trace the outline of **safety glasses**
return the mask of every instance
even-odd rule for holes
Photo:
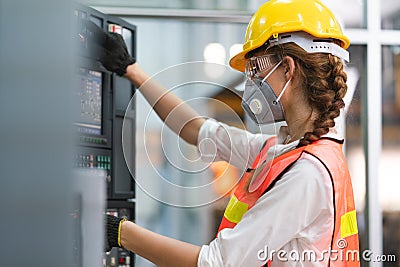
[[[250,58],[246,60],[245,73],[249,79],[257,78],[269,68],[275,64],[276,64],[276,62],[277,56],[272,54],[260,56],[255,56]]]

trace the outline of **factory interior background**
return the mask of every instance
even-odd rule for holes
[[[61,1],[43,1],[43,7],[9,1],[0,1],[1,40],[12,31],[3,25],[35,22],[26,29],[30,37],[15,37],[19,41],[33,40],[33,45],[42,55],[29,52],[23,44],[18,45],[14,57],[8,53],[7,44],[1,47],[1,106],[3,150],[1,160],[5,175],[0,185],[3,229],[13,226],[5,235],[19,236],[18,229],[47,229],[54,238],[36,247],[32,240],[24,244],[32,249],[27,254],[34,258],[45,253],[54,261],[59,250],[68,249],[66,244],[61,242],[54,246],[56,240],[71,239],[71,235],[61,230],[69,227],[61,220],[51,221],[67,207],[63,200],[69,198],[63,189],[71,187],[64,163],[69,160],[68,153],[55,157],[61,151],[68,151],[75,140],[68,139],[69,128],[64,126],[71,108],[63,98],[69,96],[62,90],[54,90],[55,86],[67,90],[67,85],[61,82],[63,65],[71,63],[67,53],[63,55],[61,45],[71,42],[59,30],[51,30],[44,19],[56,19],[55,25],[63,26],[55,13],[37,17],[31,13],[42,14],[44,7],[57,8]],[[345,152],[353,182],[359,228],[361,249],[369,248],[382,254],[395,254],[398,261],[390,263],[369,263],[369,266],[400,266],[400,29],[400,0],[322,0],[334,11],[350,41],[350,62],[347,66],[349,88],[345,122],[342,128],[346,138]],[[228,67],[229,58],[240,50],[247,24],[251,16],[264,1],[256,0],[146,0],[86,0],[83,4],[99,11],[122,19],[136,27],[136,59],[142,68],[160,82],[172,87],[181,83],[182,76],[196,78],[191,70],[216,83],[179,85],[173,90],[182,98],[191,101],[191,105],[203,116],[215,118],[228,124],[243,127],[242,121],[252,130],[258,130],[246,117],[240,105],[245,78]],[[136,190],[134,211],[136,223],[161,234],[199,245],[209,243],[214,237],[232,188],[238,178],[239,170],[218,162],[205,169],[196,149],[188,145],[165,127],[140,94],[135,94],[129,105],[135,107],[135,163],[134,174]],[[9,244],[0,245],[1,250],[17,257],[21,238]],[[149,267],[154,265],[144,259],[136,256],[134,267]],[[11,62],[18,62],[17,58],[31,60],[21,68]],[[6,14],[7,7],[18,11],[18,19]],[[34,230],[23,230],[32,239],[39,239]],[[45,77],[35,68],[39,64],[51,77]],[[32,84],[18,78],[31,76],[36,82]],[[45,41],[57,40],[58,48],[48,45]],[[66,171],[55,179],[52,172]],[[129,142],[123,146],[125,150],[134,146]],[[3,90],[22,86],[24,90]],[[37,105],[50,108],[44,112]],[[37,155],[43,152],[44,156],[39,160]],[[189,190],[204,187],[208,190]],[[10,179],[17,175],[25,178]],[[45,60],[55,62],[51,66]],[[170,183],[179,186],[170,188]],[[37,93],[34,88],[42,88]],[[267,128],[272,132],[277,129]]]

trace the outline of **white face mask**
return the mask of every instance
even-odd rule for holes
[[[248,114],[253,121],[259,125],[266,124],[271,124],[269,123],[284,121],[285,119],[283,107],[280,101],[279,101],[282,96],[284,92],[287,88],[291,80],[288,81],[285,85],[278,97],[276,95],[273,90],[269,84],[266,80],[279,66],[283,62],[281,61],[275,65],[275,66],[263,79],[257,78],[247,80],[242,100],[242,106],[247,114]]]

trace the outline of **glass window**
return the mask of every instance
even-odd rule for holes
[[[357,214],[360,239],[360,245],[362,249],[365,247],[367,235],[365,224],[366,217],[365,208],[366,177],[365,168],[365,154],[363,144],[363,131],[365,123],[364,119],[365,105],[364,106],[367,88],[366,73],[366,59],[367,47],[364,45],[352,45],[349,49],[351,61],[347,66],[346,71],[348,75],[348,82],[347,80],[348,90],[345,99],[351,99],[344,102],[348,105],[346,120],[346,127],[345,152],[352,180]]]
[[[400,46],[384,46],[382,49],[382,118],[383,125],[382,134],[382,150],[380,166],[379,187],[379,192],[381,205],[383,212],[383,244],[384,254],[395,254],[398,260],[400,256],[400,199],[399,189],[400,187],[400,181],[399,177],[400,169],[399,165],[400,161]],[[396,266],[396,264],[392,265],[389,264],[384,266]]]
[[[183,62],[203,60],[221,64],[228,64],[231,55],[241,50],[247,25],[236,23],[218,23],[204,22],[182,21],[163,19],[142,18],[126,17],[125,20],[137,26],[137,41],[138,61],[145,70],[151,73],[157,72],[163,69]]]
[[[196,0],[171,0],[167,1],[161,0],[91,0],[83,0],[84,3],[88,5],[103,7],[139,8],[172,9],[178,10],[182,9],[191,10],[198,10],[223,11],[238,13],[238,15],[248,16],[248,21],[252,15],[264,1],[240,0],[204,0],[200,1]],[[330,8],[341,23],[344,28],[365,28],[365,0],[322,0],[322,2]],[[346,9],[342,7],[346,5]]]
[[[85,3],[91,5],[111,6],[124,7],[147,8],[159,8],[182,9],[193,9],[216,10],[248,10],[251,1],[243,0],[231,0],[227,1],[205,0],[200,1],[196,0],[167,0],[169,1],[161,0],[149,0],[145,1],[141,0],[86,0]]]
[[[382,21],[381,19],[383,29],[387,29],[400,30],[400,1],[396,0],[381,0],[381,15]]]
[[[366,28],[365,10],[366,12],[365,6],[366,0],[322,0],[322,2],[330,8],[340,22],[344,28]]]

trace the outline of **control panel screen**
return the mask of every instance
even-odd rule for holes
[[[102,73],[100,72],[83,68],[79,68],[78,71],[78,89],[77,87],[76,95],[79,100],[79,104],[80,110],[77,123],[76,124],[80,133],[90,134],[101,135],[102,123],[102,84],[103,80]]]

